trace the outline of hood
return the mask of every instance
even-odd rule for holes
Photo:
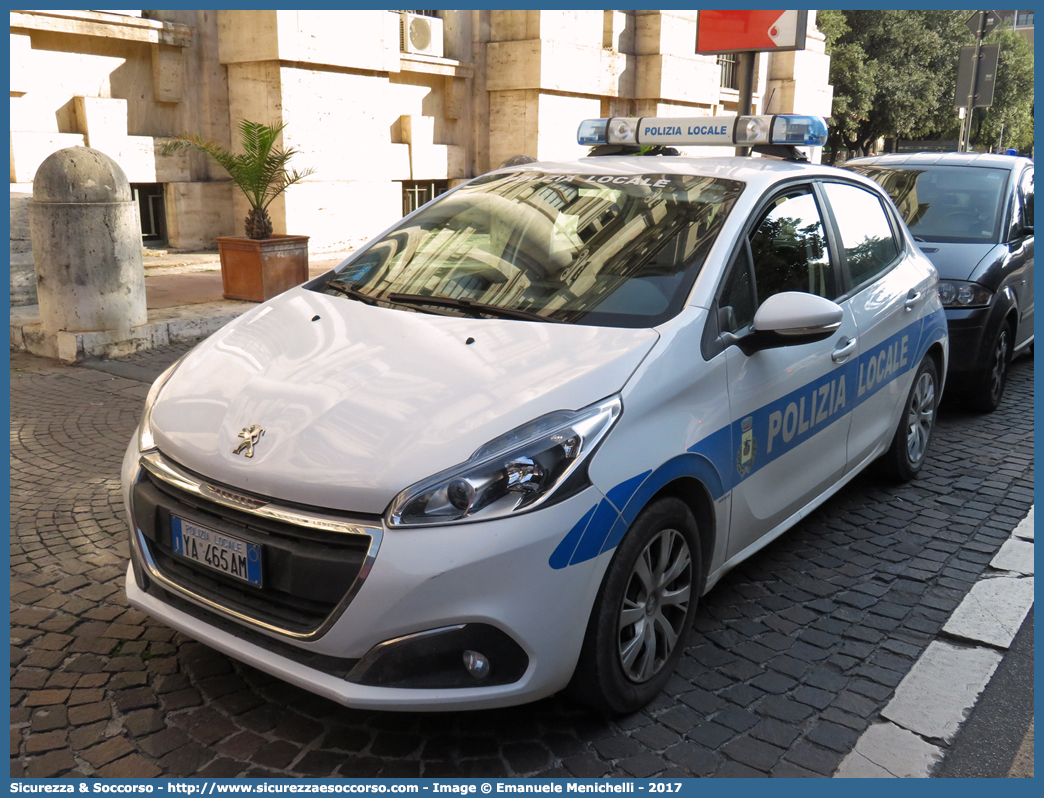
[[[1004,246],[990,243],[917,242],[917,246],[932,262],[939,273],[941,279],[962,280],[970,280],[981,262],[990,256],[994,249]]]
[[[297,288],[234,320],[190,353],[161,392],[152,416],[157,445],[164,454],[206,478],[281,500],[360,513],[382,513],[397,492],[444,469],[465,461],[484,443],[547,412],[580,408],[619,391],[658,339],[656,331],[508,320],[456,318],[381,308]],[[255,424],[265,429],[252,458],[233,454],[243,429]]]

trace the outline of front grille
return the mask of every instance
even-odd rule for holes
[[[142,469],[133,490],[134,521],[145,540],[158,573],[175,585],[246,617],[295,634],[309,634],[320,628],[336,610],[344,610],[343,602],[366,563],[372,538],[364,534],[350,534],[295,525],[224,506],[179,488]],[[262,587],[256,587],[173,553],[171,531],[171,515],[262,547]]]

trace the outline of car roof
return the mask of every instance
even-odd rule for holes
[[[614,175],[618,176],[656,173],[714,177],[744,182],[757,190],[789,178],[807,176],[836,176],[847,180],[860,179],[854,173],[828,166],[766,157],[732,156],[693,157],[689,156],[671,156],[609,155],[583,158],[572,161],[550,162],[534,162],[492,171],[488,174],[528,171],[548,173]],[[867,185],[877,187],[872,181],[867,181]]]
[[[919,152],[906,154],[888,154],[852,159],[845,162],[844,166],[855,165],[870,165],[891,166],[914,165],[964,166],[999,168],[1011,170],[1022,164],[1031,164],[1030,158],[990,153]]]

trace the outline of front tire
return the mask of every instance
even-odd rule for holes
[[[689,638],[703,579],[697,524],[689,507],[679,499],[668,496],[651,504],[637,517],[616,552],[603,579],[587,629],[581,655],[569,689],[581,701],[607,714],[626,714],[640,709],[659,693],[670,678]]]
[[[1011,359],[1013,337],[1010,324],[1005,322],[999,330],[991,348],[987,368],[977,380],[977,384],[968,395],[969,405],[974,409],[984,412],[992,412],[1000,406],[1005,389],[1008,370]]]
[[[898,426],[889,449],[880,461],[885,475],[899,482],[909,482],[917,475],[926,458],[935,424],[938,404],[938,374],[934,359],[926,354],[917,371]]]

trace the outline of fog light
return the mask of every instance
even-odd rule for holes
[[[490,674],[490,664],[486,656],[476,651],[470,650],[466,650],[463,654],[463,660],[467,670],[476,680],[483,680]]]

